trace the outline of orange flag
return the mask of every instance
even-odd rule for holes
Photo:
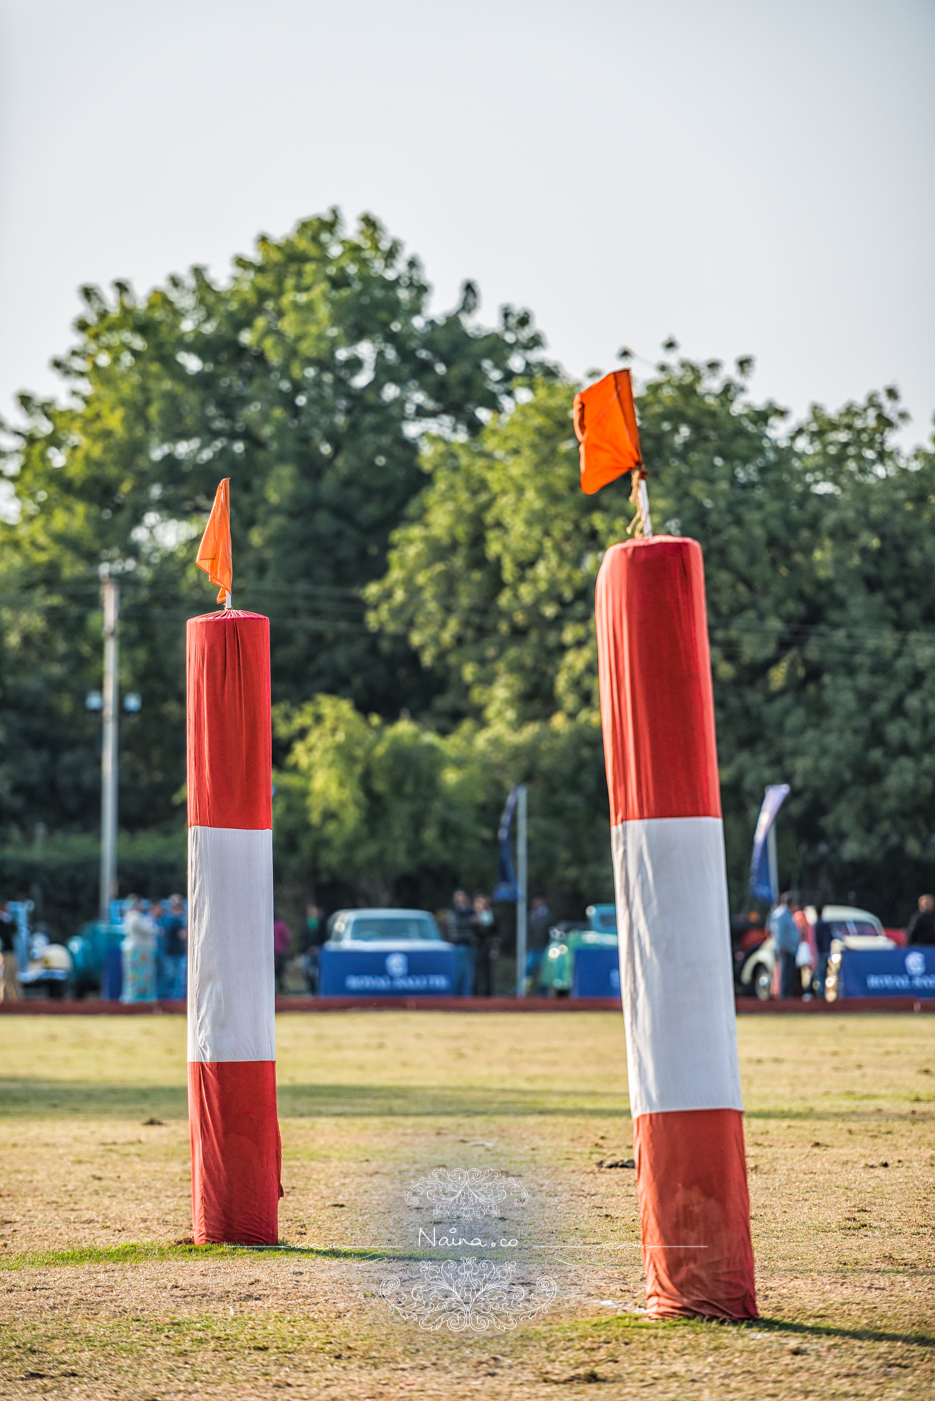
[[[232,548],[231,544],[229,478],[221,480],[217,489],[216,496],[196,558],[196,564],[209,575],[211,582],[219,586],[218,602],[225,602],[232,589]]]
[[[575,396],[573,413],[575,431],[580,443],[581,488],[587,494],[593,494],[608,483],[627,472],[639,469],[641,479],[646,476],[642,461],[630,370],[625,369],[607,375]]]

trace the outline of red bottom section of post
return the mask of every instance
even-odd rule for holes
[[[277,1114],[275,1061],[188,1063],[188,1091],[192,1162],[193,1237],[196,1244],[215,1243],[278,1244],[278,1202],[281,1195],[281,1146]]]
[[[647,1314],[655,1318],[693,1317],[740,1319],[758,1318],[753,1257],[749,1224],[749,1203],[741,1111],[720,1109],[643,1114],[634,1120],[634,1151],[640,1207],[644,1266],[647,1283]]]

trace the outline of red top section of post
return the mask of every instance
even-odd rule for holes
[[[617,544],[606,552],[597,581],[595,602],[603,734],[612,826],[633,819],[704,816],[721,817],[711,672],[706,617],[702,550],[694,540],[663,536]]]
[[[187,697],[188,809],[190,826],[249,829],[271,829],[271,707],[269,618],[237,610],[226,610],[190,619],[187,626]]]

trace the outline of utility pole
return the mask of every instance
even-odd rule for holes
[[[525,970],[527,954],[527,791],[526,784],[518,785],[517,806],[517,919],[516,942],[516,996],[523,997],[525,990]]]
[[[118,804],[118,748],[119,726],[118,635],[119,607],[119,586],[106,567],[102,572],[104,652],[103,705],[102,709],[101,824],[100,921],[110,923],[110,901],[117,895],[117,873],[116,850]]]

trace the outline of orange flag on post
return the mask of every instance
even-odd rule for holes
[[[576,395],[574,401],[574,428],[580,444],[581,489],[587,494],[592,494],[624,473],[639,470],[641,479],[646,477],[641,454],[630,370],[626,369],[609,374]]]
[[[207,573],[211,581],[219,587],[218,603],[223,602],[229,607],[232,588],[232,553],[230,521],[229,477],[221,481],[217,489],[215,500],[201,542],[196,559],[196,565]]]

